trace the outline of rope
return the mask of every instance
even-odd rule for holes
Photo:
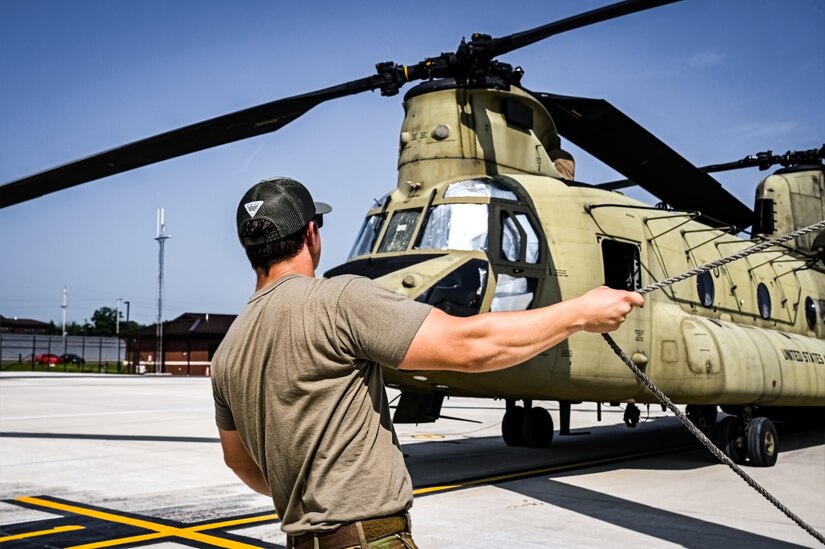
[[[673,412],[680,421],[713,455],[730,468],[740,477],[784,514],[825,546],[825,537],[791,511],[751,477],[710,441],[707,436],[703,433],[674,405],[632,361],[616,343],[610,335],[605,333],[601,335],[617,355],[633,373],[663,405]],[[825,228],[825,220],[772,240],[768,240],[737,253],[659,282],[649,285],[638,291],[642,295],[708,271],[808,233]]]
[[[673,284],[714,269],[745,257],[765,250],[819,229],[825,229],[825,219],[815,224],[797,230],[780,237],[766,241],[748,248],[742,251],[685,272],[662,281],[651,284],[637,292],[644,295],[658,289],[662,289]]]

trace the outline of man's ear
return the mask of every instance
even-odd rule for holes
[[[305,239],[307,246],[315,243],[319,236],[319,230],[316,225],[314,221],[311,221],[307,226]]]

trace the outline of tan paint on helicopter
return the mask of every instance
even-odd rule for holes
[[[386,210],[388,220],[395,211],[450,202],[490,202],[485,198],[443,199],[448,183],[473,178],[504,175],[525,195],[540,224],[552,262],[546,266],[543,289],[533,303],[542,305],[577,296],[604,282],[601,241],[611,240],[638,247],[643,286],[745,249],[753,244],[692,220],[689,214],[658,210],[620,194],[592,188],[570,186],[561,181],[544,149],[559,144],[554,125],[544,108],[525,93],[512,87],[510,91],[466,89],[434,91],[411,97],[405,104],[407,114],[402,128],[398,185]],[[676,402],[722,404],[825,405],[825,346],[822,320],[812,332],[805,323],[804,300],[808,296],[825,303],[825,278],[821,272],[800,269],[804,261],[781,251],[768,251],[720,268],[711,274],[716,294],[709,308],[701,305],[694,278],[648,295],[646,308],[634,312],[613,338],[627,352],[648,361],[644,369],[655,383]],[[507,398],[655,402],[647,392],[596,334],[578,333],[560,345],[513,369],[474,375],[451,372],[417,372],[426,380],[415,380],[408,373],[386,371],[388,384],[419,392],[437,390],[456,395]],[[817,170],[768,177],[756,193],[774,198],[777,236],[820,220],[825,211],[822,172]],[[485,258],[482,252],[450,251],[448,255],[399,270],[378,280],[387,287],[414,298],[453,269],[472,258]],[[505,100],[516,100],[532,109],[533,131],[508,124],[502,105]],[[760,316],[755,292],[761,282],[768,288],[773,307],[768,320]],[[481,311],[489,310],[496,282],[491,274]],[[797,241],[797,249],[810,251],[812,238]],[[413,244],[424,223],[421,215],[412,240]],[[422,253],[410,249],[393,255]]]
[[[465,177],[470,174],[523,173],[560,177],[547,154],[547,149],[558,146],[558,137],[554,123],[544,108],[534,99],[523,91],[513,87],[510,91],[475,89],[452,89],[436,91],[413,97],[405,102],[405,119],[402,125],[398,169],[399,189],[409,181],[421,183],[426,190],[439,183]],[[527,130],[509,125],[502,111],[505,100],[517,101],[529,107],[534,115],[533,129]],[[447,138],[439,139],[434,135],[438,126],[446,126],[451,132]]]

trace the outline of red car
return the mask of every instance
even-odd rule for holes
[[[61,362],[61,358],[57,355],[48,353],[44,354],[40,354],[35,356],[35,361],[39,364],[57,364]]]

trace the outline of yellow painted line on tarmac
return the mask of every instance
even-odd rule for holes
[[[200,531],[221,528],[228,528],[241,525],[267,521],[279,520],[279,515],[274,513],[270,514],[229,520],[221,522],[204,524],[185,528],[186,530],[195,531]]]
[[[160,533],[156,532],[156,533],[127,537],[87,544],[72,546],[65,549],[95,549],[131,543],[136,543],[160,538],[169,537],[164,533]]]
[[[421,495],[449,490],[465,487],[465,484],[454,484],[452,485],[448,485],[428,487],[416,489],[413,492],[414,495]]]
[[[0,537],[0,543],[34,537],[54,534],[84,529],[84,526],[74,525],[58,526],[51,529],[25,533]]]
[[[228,528],[248,524],[278,520],[279,516],[273,513],[265,515],[235,519],[220,522],[208,523],[179,529],[183,531],[196,532],[213,529]],[[155,532],[155,533],[119,538],[69,547],[65,549],[97,549],[147,541],[160,538],[167,537],[166,533]]]
[[[156,537],[176,537],[199,542],[227,549],[260,549],[256,546],[205,534],[190,529],[164,525],[147,520],[134,518],[63,503],[55,502],[34,497],[19,497],[17,501],[43,507],[69,512],[74,514],[96,518],[101,520],[123,524],[154,531],[154,533],[136,537],[152,539]],[[104,545],[93,544],[99,547]]]

